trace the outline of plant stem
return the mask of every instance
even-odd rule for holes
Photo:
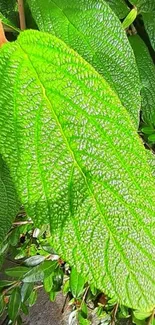
[[[18,0],[18,9],[19,13],[20,27],[21,30],[25,30],[26,28],[25,14],[24,9],[24,4],[23,0]]]
[[[6,44],[7,40],[5,36],[4,30],[1,20],[0,21],[0,48],[5,42]]]
[[[14,221],[13,226],[24,225],[29,224],[33,224],[33,221],[18,221],[20,222],[15,222]]]
[[[115,320],[118,309],[118,304],[116,304],[113,310],[112,315],[111,325],[115,325]]]

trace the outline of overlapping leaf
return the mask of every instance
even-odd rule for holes
[[[33,16],[40,30],[49,32],[66,42],[69,46],[75,50],[93,66],[108,81],[111,86],[117,93],[123,104],[129,111],[137,127],[139,123],[139,111],[140,107],[139,84],[138,72],[132,50],[119,20],[107,4],[101,0],[96,1],[92,0],[85,1],[81,0],[51,0],[47,0],[44,2],[41,0],[28,0]]]
[[[10,228],[12,223],[15,218],[19,208],[19,204],[14,186],[8,169],[4,161],[3,161],[1,155],[0,157],[0,244],[2,243],[5,237]]]
[[[139,13],[142,14],[143,19],[145,27],[146,30],[150,39],[152,46],[154,49],[155,51],[155,1],[153,0],[130,0],[131,3],[137,6]]]
[[[141,82],[142,109],[142,117],[145,122],[150,125],[154,125],[155,127],[155,67],[147,47],[140,37],[136,35],[129,38],[131,44],[133,48],[136,59],[137,64],[139,71]]]
[[[52,245],[62,257],[99,288],[122,303],[141,310],[151,310],[155,303],[155,296],[154,273],[155,267],[154,256],[155,252],[154,225],[155,197],[154,182],[147,161],[145,150],[130,120],[129,115],[107,83],[94,69],[75,52],[69,49],[64,43],[53,36],[33,31],[23,32],[15,43],[4,45],[0,53],[0,105],[2,111],[0,117],[0,149],[7,162],[21,199],[29,214],[38,225],[47,222],[51,225]]]

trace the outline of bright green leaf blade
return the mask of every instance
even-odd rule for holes
[[[141,81],[141,87],[142,107],[142,117],[146,124],[151,125],[155,125],[155,67],[147,47],[141,38],[137,35],[133,36],[132,35],[129,39],[131,44],[134,51],[135,56],[138,68]]]
[[[52,290],[53,284],[53,274],[50,274],[48,277],[44,278],[43,284],[44,282],[44,288],[47,293],[48,293]]]
[[[79,298],[83,292],[84,288],[85,282],[84,278],[80,275],[82,274],[77,273],[77,272],[75,268],[72,268],[70,276],[70,286],[71,292],[74,298]]]
[[[15,321],[20,309],[21,303],[21,299],[20,290],[18,287],[14,289],[10,296],[8,308],[8,312],[9,318],[13,321]]]
[[[122,26],[125,30],[127,28],[133,23],[137,16],[137,9],[135,8],[133,8],[129,13],[127,16],[124,20],[122,24]]]
[[[119,18],[119,19],[123,19],[124,17],[128,15],[129,11],[129,9],[126,4],[124,0],[105,0],[111,8]]]
[[[10,229],[13,222],[19,210],[19,202],[17,198],[17,196],[14,185],[10,176],[10,174],[5,162],[3,161],[1,155],[0,157],[0,244],[2,243],[7,233]]]
[[[138,126],[139,122],[140,98],[139,78],[134,56],[128,40],[119,20],[108,5],[103,0],[89,0],[85,1],[81,0],[60,0],[54,1],[48,0],[44,2],[41,0],[28,0],[33,16],[40,30],[49,32],[61,39],[80,54],[85,59],[103,76],[117,93],[123,104],[130,113],[135,125]]]
[[[0,148],[6,160],[25,208],[36,224],[50,223],[52,236],[51,241],[53,247],[63,259],[76,267],[77,271],[96,286],[121,303],[137,309],[149,310],[154,306],[155,300],[154,272],[155,268],[155,240],[154,236],[155,186],[144,148],[130,119],[129,115],[107,83],[94,69],[75,52],[68,48],[64,43],[53,36],[43,33],[32,31],[22,33],[15,43],[5,44],[0,51],[0,102],[3,109],[0,119]]]

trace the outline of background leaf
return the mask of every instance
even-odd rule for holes
[[[141,87],[142,107],[142,117],[145,123],[149,125],[155,125],[155,67],[147,47],[143,41],[138,35],[134,35],[134,36],[129,37],[130,42],[134,51],[135,56],[138,68],[141,81]]]
[[[70,278],[70,287],[73,297],[76,298],[81,297],[79,296],[83,293],[85,282],[84,278],[79,274],[77,272],[75,268],[72,268]]]
[[[19,202],[17,198],[17,196],[14,185],[10,176],[10,173],[6,165],[1,156],[0,157],[0,243],[2,243],[7,233],[10,229],[13,222],[19,210]]]
[[[21,303],[20,289],[19,288],[15,288],[10,296],[8,308],[8,312],[9,318],[13,321],[15,321],[20,309]]]
[[[155,243],[154,234],[155,186],[144,148],[126,110],[121,104],[118,98],[104,79],[85,61],[75,52],[55,37],[44,33],[33,31],[22,32],[17,42],[4,44],[0,52],[0,75],[1,81],[0,102],[3,110],[0,116],[0,147],[9,167],[20,196],[29,216],[33,218],[36,226],[46,222],[51,225],[51,244],[61,257],[76,268],[78,273],[82,274],[89,281],[115,299],[128,306],[141,310],[149,310],[153,308],[155,299],[154,280],[154,263]]]
[[[140,14],[142,14],[143,19],[145,27],[146,30],[150,39],[151,44],[155,51],[155,1],[153,0],[130,0],[131,3],[137,6],[137,8]]]
[[[125,33],[122,28],[121,24],[119,20],[107,4],[101,0],[96,1],[92,0],[82,1],[84,0],[59,0],[55,1],[47,0],[46,2],[42,2],[42,0],[28,0],[29,5],[33,16],[40,30],[43,31],[49,32],[61,39],[88,61],[107,80],[112,88],[116,91],[123,104],[129,111],[136,126],[138,126],[139,122],[140,97],[139,78],[137,69],[134,57]]]

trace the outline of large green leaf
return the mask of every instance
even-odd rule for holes
[[[110,85],[117,93],[123,104],[129,111],[134,121],[136,126],[138,126],[139,122],[140,96],[139,81],[138,73],[133,53],[125,33],[119,20],[107,4],[102,0],[89,0],[85,1],[81,0],[56,0],[58,1],[48,0],[44,1],[40,0],[28,0],[33,16],[40,30],[52,33],[53,34],[64,41],[90,63],[91,63],[98,72],[103,75]]]
[[[5,236],[11,227],[12,223],[15,218],[19,208],[19,204],[14,186],[8,169],[4,161],[3,161],[1,155],[0,158],[0,244],[2,243],[5,237]]]
[[[155,51],[155,1],[153,0],[130,0],[131,3],[137,6],[137,8],[140,14],[142,14],[143,19],[145,27],[146,30],[150,39],[152,46],[154,49]]]
[[[147,124],[155,126],[155,67],[147,47],[140,37],[137,35],[133,36],[132,35],[129,39],[135,54],[137,64],[139,71],[142,87],[141,86],[142,106],[142,115],[143,119]]]
[[[155,248],[154,230],[155,192],[155,186],[144,148],[131,121],[128,113],[107,83],[90,65],[75,52],[54,36],[35,31],[28,31],[22,33],[16,42],[3,45],[0,54],[0,101],[1,105],[0,126],[0,149],[9,167],[17,189],[22,201],[29,215],[37,225],[47,222],[51,225],[51,244],[65,260],[76,267],[77,271],[96,286],[125,305],[142,310],[150,310],[155,304],[155,285],[154,278],[155,264],[154,260]]]

